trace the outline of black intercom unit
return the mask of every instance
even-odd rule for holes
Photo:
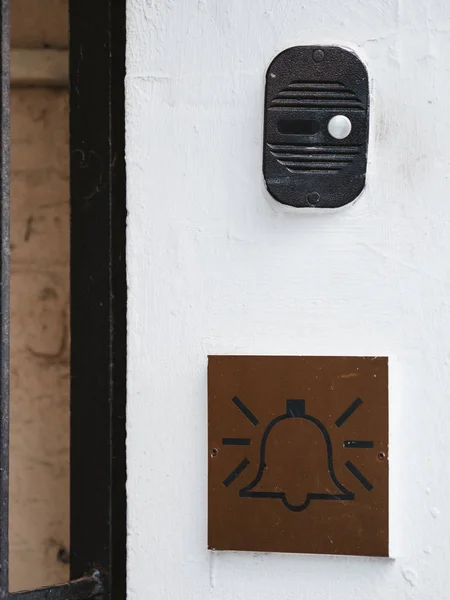
[[[336,46],[297,46],[285,50],[274,59],[268,69],[266,77],[263,169],[268,191],[278,202],[295,207],[336,208],[352,202],[361,192],[365,186],[369,123],[369,94],[368,75],[365,65],[352,51]]]

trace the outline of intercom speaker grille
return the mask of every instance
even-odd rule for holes
[[[278,163],[284,166],[290,172],[294,173],[298,172],[321,173],[337,173],[345,167],[348,166],[361,151],[361,147],[353,146],[323,146],[319,147],[309,146],[302,146],[275,144],[268,144],[272,155],[276,158]]]
[[[271,107],[284,108],[300,107],[313,108],[353,108],[364,110],[364,106],[354,92],[339,82],[308,82],[294,81],[286,88],[281,91],[271,102]]]

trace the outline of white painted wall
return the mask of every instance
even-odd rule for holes
[[[446,0],[341,0],[128,0],[127,144],[129,321],[128,488],[129,513],[129,597],[133,599],[303,600],[400,599],[442,600],[450,597],[450,534],[448,454],[450,447],[450,120],[448,101],[450,90],[450,12]],[[391,356],[391,523],[395,560],[208,552],[206,548],[207,447],[206,442],[206,358],[208,353],[291,354],[387,354]],[[352,46],[367,63],[372,83],[372,114],[367,188],[356,203],[340,211],[317,215],[277,211],[264,195],[261,170],[264,73],[271,59],[287,46],[309,43],[340,43]]]

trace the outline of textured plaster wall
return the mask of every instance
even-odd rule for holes
[[[68,566],[60,560],[69,544],[69,485],[68,472],[69,450],[69,311],[68,100],[67,90],[27,89],[12,89],[11,96],[11,383],[10,588],[16,590],[60,582],[68,579]],[[53,0],[11,0],[12,44],[17,47],[67,46],[67,3]]]
[[[445,0],[320,0],[305,2],[297,0],[128,0],[126,109],[127,113],[128,293],[128,599],[241,600],[442,600],[450,598],[449,426],[450,420],[450,160],[448,99],[450,91],[450,9]],[[390,355],[390,443],[392,559],[212,552],[207,551],[207,446],[206,367],[208,353]],[[316,215],[284,210],[266,198],[261,171],[265,69],[276,54],[290,45],[334,42],[352,46],[367,63],[371,81],[371,124],[367,189],[355,203],[339,211]]]
[[[11,45],[16,48],[55,48],[64,49],[68,47],[68,0],[11,0]]]

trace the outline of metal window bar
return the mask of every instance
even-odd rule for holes
[[[71,273],[71,581],[65,584],[27,591],[9,592],[8,581],[9,427],[9,56],[9,0],[0,0],[0,66],[1,70],[0,109],[1,130],[0,135],[0,498],[0,600],[85,600],[89,599],[124,600],[126,593],[125,400],[126,394],[126,314],[124,118],[125,34],[125,0],[70,0],[70,33]]]

